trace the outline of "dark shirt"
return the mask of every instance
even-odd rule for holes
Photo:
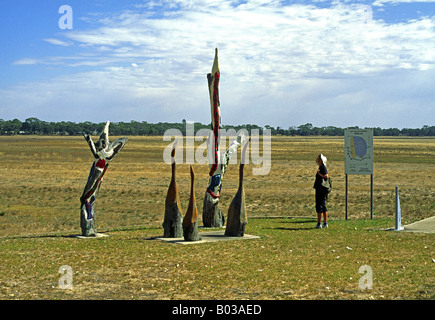
[[[317,173],[316,172],[316,177],[315,181],[314,188],[317,188],[321,186],[322,180],[323,178]],[[326,166],[323,164],[319,166],[319,171],[322,175],[326,175],[328,172]]]

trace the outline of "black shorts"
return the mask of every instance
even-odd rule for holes
[[[327,196],[327,192],[322,189],[324,188],[316,188],[315,196],[316,202],[316,212],[319,213],[327,212],[326,202]]]

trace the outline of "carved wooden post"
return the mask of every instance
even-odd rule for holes
[[[89,237],[92,236],[97,236],[97,227],[94,208],[96,199],[105,173],[110,163],[126,143],[128,139],[127,137],[119,138],[112,142],[109,141],[109,129],[110,121],[107,121],[97,143],[94,143],[90,136],[84,133],[84,137],[88,144],[94,157],[94,161],[91,168],[86,185],[80,198],[81,205],[80,214],[80,223],[83,236]]]
[[[207,75],[211,110],[211,123],[213,131],[208,140],[212,147],[207,149],[214,152],[211,156],[209,153],[210,168],[209,175],[209,184],[205,194],[203,206],[203,223],[205,227],[222,227],[225,222],[224,216],[219,208],[219,198],[221,190],[223,178],[231,156],[246,139],[245,134],[240,134],[232,143],[225,153],[221,154],[219,148],[219,132],[221,120],[220,113],[219,88],[220,75],[218,59],[218,51],[216,47],[215,56],[212,68],[212,72]]]
[[[228,217],[225,233],[226,236],[243,237],[244,235],[245,229],[247,222],[247,217],[245,203],[245,195],[243,185],[243,174],[245,159],[245,152],[248,145],[247,142],[243,148],[242,154],[242,158],[239,169],[239,187],[237,192],[230,205],[228,212]]]
[[[214,199],[210,194],[206,191],[204,198],[203,205],[203,215],[202,213],[203,225],[206,227],[221,227],[225,224],[225,219],[219,207],[219,198]]]
[[[211,143],[212,148],[208,148],[209,151],[213,150],[213,154],[209,154],[210,168],[209,174],[210,178],[208,186],[204,197],[203,210],[203,223],[205,227],[222,227],[224,224],[224,217],[218,206],[219,202],[219,195],[221,187],[222,172],[220,166],[219,142],[220,114],[219,88],[220,74],[218,59],[218,51],[216,47],[215,51],[215,55],[211,72],[207,75],[211,112],[211,127],[214,133],[210,135],[208,143]]]
[[[196,201],[194,187],[194,172],[192,166],[190,166],[191,182],[191,189],[189,203],[187,211],[185,216],[183,220],[183,236],[186,241],[197,241],[201,240],[198,234],[198,225],[197,221],[198,215],[198,211],[196,205]]]
[[[176,181],[176,173],[175,150],[175,144],[174,146],[171,155],[173,161],[172,166],[172,175],[170,184],[167,193],[165,204],[165,210],[164,221],[162,225],[164,229],[164,237],[177,238],[182,237],[183,234],[182,225],[181,207],[178,194],[178,189]]]

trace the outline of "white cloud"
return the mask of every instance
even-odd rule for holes
[[[222,77],[221,96],[223,122],[230,123],[245,122],[286,126],[310,122],[320,125],[354,125],[354,112],[369,105],[373,107],[360,118],[368,125],[376,119],[376,112],[384,116],[383,122],[392,118],[375,106],[382,106],[386,110],[400,102],[393,98],[394,90],[386,89],[387,94],[382,94],[385,79],[412,95],[411,91],[399,81],[414,79],[407,74],[434,75],[435,48],[433,41],[435,34],[435,20],[427,18],[396,24],[390,24],[372,19],[370,6],[338,3],[328,8],[320,8],[313,5],[282,5],[280,1],[251,0],[241,4],[235,1],[179,1],[147,2],[149,11],[145,11],[145,4],[137,6],[137,11],[128,10],[102,18],[98,15],[92,26],[99,21],[99,27],[87,30],[75,29],[59,35],[62,39],[44,39],[55,45],[72,44],[78,53],[74,56],[48,57],[42,61],[30,58],[19,60],[15,64],[55,63],[71,67],[92,67],[92,70],[54,79],[35,87],[44,87],[41,92],[53,92],[40,103],[53,112],[65,112],[75,104],[86,111],[81,116],[93,120],[88,111],[95,110],[94,115],[102,112],[111,114],[116,120],[178,121],[182,119],[209,122],[207,89],[205,74],[210,71],[215,47],[219,48]],[[62,104],[70,107],[59,109],[53,106]],[[418,108],[424,109],[423,101],[419,100]],[[37,94],[36,90],[28,90],[28,95]],[[375,96],[369,91],[379,89]]]
[[[32,58],[22,58],[24,59],[20,59],[14,62],[13,61],[13,65],[32,65],[37,64],[41,61],[40,60]]]
[[[71,46],[73,43],[69,41],[68,42],[57,39],[51,38],[47,38],[49,39],[45,39],[43,40],[54,45],[65,46]]]
[[[377,0],[371,5],[376,6],[384,6],[385,4],[389,5],[393,5],[401,3],[431,3],[435,2],[434,0]]]
[[[388,68],[400,68],[404,66],[417,68],[421,65],[427,65],[433,55],[433,40],[435,22],[429,19],[414,21],[406,24],[388,25],[380,21],[372,21],[366,5],[337,5],[327,9],[322,9],[307,5],[297,5],[282,7],[277,4],[265,6],[266,1],[250,1],[235,8],[228,1],[218,7],[214,1],[170,2],[179,6],[176,15],[157,19],[150,17],[148,12],[143,14],[129,11],[104,19],[105,23],[101,28],[85,31],[75,31],[67,34],[68,38],[80,45],[100,50],[102,60],[112,57],[129,60],[134,57],[143,59],[156,58],[178,63],[185,66],[185,71],[202,72],[214,46],[218,46],[227,59],[227,72],[233,75],[248,78],[259,75],[269,81],[284,74],[291,77],[298,77],[310,74],[353,74],[382,71]]]

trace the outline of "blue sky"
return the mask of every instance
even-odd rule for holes
[[[221,76],[220,92],[222,123],[232,125],[251,123],[286,128],[312,122],[314,126],[419,128],[425,125],[435,125],[435,1],[389,0],[354,1],[279,1],[249,0],[129,1],[7,0],[0,2],[0,118],[5,120],[35,117],[47,121],[120,121],[179,122],[183,119],[208,123],[210,119],[206,74],[211,70],[215,46],[219,49]],[[72,7],[73,29],[60,29],[58,23],[63,14],[58,12],[62,4]]]

